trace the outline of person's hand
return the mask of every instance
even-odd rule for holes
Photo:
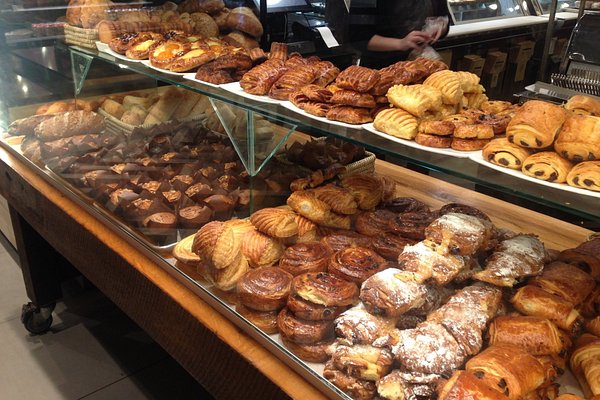
[[[400,44],[398,50],[404,51],[421,48],[427,44],[432,40],[432,36],[426,32],[420,31],[411,31],[408,35],[401,39],[400,40]]]
[[[437,42],[444,33],[447,27],[446,25],[439,24],[432,29],[431,32],[429,32],[431,39],[428,44],[432,44],[436,42]]]

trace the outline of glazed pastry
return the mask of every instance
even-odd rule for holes
[[[252,231],[243,236],[242,242],[242,252],[246,258],[247,258],[251,268],[269,267],[277,263],[281,257],[284,251],[284,247],[282,243],[275,239],[258,231]]]
[[[561,183],[565,182],[568,174],[573,167],[573,164],[568,160],[561,157],[556,152],[540,152],[531,155],[524,160],[522,168],[522,172],[526,175],[539,179],[551,182]]]
[[[152,37],[129,46],[125,53],[126,57],[130,59],[137,60],[144,60],[149,58],[151,52],[165,40],[158,37]]]
[[[491,139],[494,137],[494,133],[493,129],[491,125],[481,124],[462,124],[455,127],[453,134],[455,138],[466,139]]]
[[[393,232],[403,237],[417,240],[421,240],[425,239],[425,230],[434,220],[438,218],[438,214],[434,212],[428,212],[423,211],[419,212],[407,212],[399,214],[393,221],[390,221],[390,227],[392,228]]]
[[[383,187],[381,181],[370,175],[361,174],[346,175],[341,181],[341,185],[353,194],[358,204],[358,207],[362,210],[369,210],[374,208],[381,202],[383,194]]]
[[[387,108],[377,114],[374,120],[373,125],[375,129],[393,136],[412,141],[417,134],[417,119],[410,113],[399,108]]]
[[[359,66],[353,65],[340,72],[335,81],[335,84],[342,89],[352,90],[361,93],[365,93],[372,89],[379,80],[380,76],[380,72],[376,70]]]
[[[600,116],[600,101],[592,97],[584,95],[575,95],[570,98],[564,106],[568,110],[580,115],[587,115]]]
[[[326,272],[329,261],[330,253],[327,247],[319,242],[306,242],[304,243],[298,243],[289,247],[284,251],[279,263],[280,268],[295,276],[308,272]]]
[[[448,70],[442,70],[444,71],[439,71],[432,74],[424,81],[424,85],[437,88],[441,91],[443,103],[455,105],[460,103],[463,95],[462,83],[458,73]]]
[[[320,272],[318,273],[306,273],[295,277],[292,283],[292,296],[296,295],[308,301],[325,306],[346,306],[356,304],[358,297],[358,288],[354,283],[344,280],[330,274]]]
[[[308,98],[300,89],[295,91],[290,94],[288,100],[295,106],[301,109],[304,109],[304,105],[310,100]]]
[[[524,314],[548,319],[555,323],[558,327],[564,330],[571,335],[576,334],[581,328],[583,323],[583,319],[579,313],[570,302],[565,300],[558,296],[551,294],[536,286],[530,285],[526,285],[518,290],[510,300],[514,307],[520,312]]]
[[[329,261],[328,272],[342,279],[360,284],[374,274],[388,267],[388,262],[372,250],[360,247],[351,247],[338,251],[331,256]]]
[[[534,357],[522,349],[513,345],[503,344],[498,344],[489,347],[471,359],[466,364],[466,371],[472,374],[486,382],[492,387],[502,393],[510,399],[521,399],[527,394],[539,388],[545,382],[545,370],[542,364]]]
[[[335,92],[329,101],[330,103],[357,107],[368,108],[372,108],[376,106],[375,100],[373,96],[367,93],[361,93],[351,90],[346,90],[342,89]]]
[[[333,95],[333,93],[327,89],[317,85],[313,84],[303,86],[298,90],[303,94],[304,94],[309,101],[321,102],[324,103],[329,102]]]
[[[252,270],[247,273],[242,277],[237,284],[237,292],[239,300],[244,306],[257,311],[277,311],[285,306],[291,287],[292,276],[286,272],[276,267],[265,267]]]
[[[388,268],[370,277],[361,285],[360,298],[364,304],[366,309],[373,314],[388,317],[396,317],[400,316],[411,309],[417,308],[424,304],[427,292],[425,286],[417,282],[414,274],[394,268]]]
[[[276,42],[272,42],[270,48],[270,50],[268,56],[269,60],[276,59],[284,62],[287,61],[288,57],[288,47],[286,43]]]
[[[584,161],[594,161],[600,159],[600,118],[588,116],[572,115],[567,119],[560,132],[554,144],[554,150],[563,157],[576,163]]]
[[[378,381],[377,386],[378,393],[381,398],[393,400],[398,399],[411,399],[432,398],[435,396],[436,388],[444,380],[441,376],[434,374],[425,374],[412,371],[408,372],[398,370],[394,370]]]
[[[465,71],[456,71],[455,73],[459,80],[463,93],[478,93],[482,90],[479,84],[480,78],[479,76],[471,72]]]
[[[339,230],[332,232],[326,232],[320,241],[333,253],[348,247],[369,247],[371,243],[371,238],[360,234],[354,231],[346,230]]]
[[[313,84],[324,88],[336,79],[340,72],[339,68],[332,63],[328,61],[320,61],[312,65],[315,71],[315,77]]]
[[[190,43],[186,41],[172,40],[168,40],[153,48],[149,55],[150,64],[158,68],[165,69],[169,69],[172,62],[189,51],[191,47]]]
[[[436,111],[442,108],[442,94],[440,90],[434,87],[419,85],[403,86],[405,85],[395,85],[388,90],[387,95],[389,102],[398,108],[404,109],[416,117],[423,117],[429,111]]]
[[[294,236],[298,233],[298,226],[295,218],[296,214],[292,211],[281,208],[265,208],[255,212],[250,216],[250,220],[257,230],[272,237],[279,238],[286,238]]]
[[[452,335],[441,324],[425,322],[413,329],[402,330],[397,332],[398,338],[398,342],[392,348],[392,352],[397,361],[408,370],[428,374],[434,374],[443,375],[448,374],[462,365],[465,359],[465,355]]]
[[[552,354],[564,354],[571,343],[553,322],[545,318],[531,316],[511,315],[509,316],[499,316],[491,322],[488,332],[489,341],[490,345],[500,344],[502,343],[514,345],[524,350],[531,355],[538,356]]]
[[[559,131],[568,116],[562,107],[547,102],[536,100],[530,100],[523,105],[517,112],[507,127],[506,134],[509,141],[523,147],[535,149],[542,149],[552,145]]]
[[[418,133],[414,139],[417,144],[424,146],[436,148],[448,148],[452,145],[453,137],[451,136],[443,136],[426,134],[422,133]]]
[[[190,71],[197,68],[202,65],[214,60],[218,55],[214,52],[205,48],[196,48],[198,49],[193,49],[178,57],[170,64],[169,69],[174,72],[183,72]]]
[[[398,264],[403,270],[413,272],[415,275],[417,282],[421,283],[431,279],[438,285],[445,285],[452,281],[466,266],[465,259],[462,257],[448,254],[448,255],[439,254],[434,247],[427,246],[427,242],[420,242],[414,245],[405,247],[403,252],[398,257]]]
[[[389,222],[396,217],[396,213],[388,210],[377,210],[373,211],[360,212],[355,221],[355,230],[363,235],[375,237],[386,233],[391,232],[391,227]]]
[[[359,305],[345,311],[335,319],[335,332],[339,340],[348,345],[359,344],[371,344],[378,338],[386,335],[392,332],[395,327],[396,320],[392,318],[387,318],[380,316],[376,316],[368,312],[362,303],[357,304]]]
[[[461,371],[455,371],[451,377],[440,390],[438,394],[438,400],[461,400],[466,399],[489,400],[507,400],[508,398],[502,393],[487,385],[479,378],[472,373],[460,370]]]
[[[366,344],[359,344],[351,346],[335,343],[333,346],[333,351],[331,357],[333,364],[337,369],[345,372],[349,375],[361,379],[376,382],[385,375],[390,372],[394,359],[390,351],[384,348],[379,348]]]
[[[567,183],[571,186],[596,191],[600,191],[600,161],[585,161],[574,166],[567,176]]]
[[[490,141],[490,139],[463,139],[454,137],[450,145],[451,148],[458,151],[473,151],[482,150]]]
[[[377,235],[371,244],[371,248],[387,260],[396,262],[399,256],[404,250],[408,246],[415,244],[417,241],[388,233]]]
[[[527,157],[531,156],[531,151],[527,149],[512,143],[506,138],[499,138],[493,140],[483,147],[482,155],[484,159],[496,165],[516,170],[521,170],[523,163]]]
[[[341,214],[349,215],[356,214],[358,210],[358,205],[352,193],[347,189],[331,184],[329,185],[321,186],[314,189],[311,192],[315,197],[329,205],[332,211]]]
[[[281,334],[281,339],[285,347],[299,358],[307,362],[322,363],[326,362],[330,357],[326,351],[333,343],[333,339],[330,339],[314,343],[308,344],[294,343],[296,342],[291,341],[285,336]]]
[[[331,107],[331,105],[327,103],[316,102],[310,101],[304,102],[304,104],[302,109],[308,113],[320,117],[325,117],[329,111]]]
[[[244,75],[240,81],[240,85],[245,92],[257,95],[266,95],[274,84],[286,71],[283,61],[277,58],[272,58],[253,68]]]
[[[324,377],[342,391],[353,399],[360,400],[370,400],[374,398],[377,392],[375,382],[360,379],[353,377],[338,369],[334,366],[332,361],[330,359],[325,365],[323,372]]]
[[[446,70],[448,69],[448,65],[443,61],[439,60],[435,60],[423,57],[418,57],[412,62],[416,65],[419,65],[427,69],[427,74],[430,75],[436,72]]]
[[[326,118],[330,120],[343,122],[349,124],[356,125],[368,123],[373,121],[373,118],[371,114],[368,109],[357,107],[342,105],[334,105],[327,111]]]
[[[294,316],[286,306],[279,313],[277,319],[278,328],[281,335],[291,342],[302,344],[312,344],[332,338],[334,333],[333,326],[333,321],[329,321],[325,320],[319,321],[302,320]]]
[[[431,223],[425,230],[425,236],[426,240],[437,244],[436,251],[442,254],[450,254],[462,256],[471,256],[481,249],[488,247],[488,243],[491,239],[493,232],[492,225],[487,221],[470,215],[459,213],[446,213]]]
[[[539,239],[534,236],[528,235],[517,235],[510,239],[502,241],[495,250],[486,260],[484,270],[473,275],[475,279],[493,284],[499,286],[511,287],[521,279],[528,276],[536,275],[542,270],[544,263],[548,260],[548,256],[543,244]]]
[[[311,83],[315,78],[315,73],[313,67],[310,65],[303,65],[292,69],[288,69],[284,74],[280,76],[278,80],[274,82],[269,91],[269,97],[280,100],[288,100],[291,93],[295,90]]]
[[[326,306],[308,301],[297,295],[288,296],[287,306],[295,316],[301,319],[318,321],[325,320],[333,320],[346,310],[348,306]]]
[[[558,296],[571,303],[576,306],[583,302],[592,292],[597,285],[593,277],[575,266],[557,261],[546,265],[542,273],[529,281],[529,283],[538,286],[547,292]]]
[[[247,307],[242,304],[236,304],[236,312],[238,313],[262,331],[267,334],[274,334],[278,332],[277,319],[278,311],[258,311],[251,309]]]

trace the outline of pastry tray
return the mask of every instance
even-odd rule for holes
[[[331,120],[324,117],[321,117],[310,114],[299,108],[289,101],[284,101],[280,104],[289,110],[297,113],[313,120],[321,122],[325,124],[329,124],[346,128],[355,129],[362,129],[363,124],[351,124],[338,121]]]

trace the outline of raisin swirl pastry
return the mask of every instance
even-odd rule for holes
[[[334,339],[329,339],[315,343],[307,344],[296,343],[290,340],[285,336],[281,334],[281,339],[285,347],[299,358],[307,362],[322,363],[326,362],[330,357],[327,352],[327,349],[334,343]]]
[[[372,249],[387,260],[396,262],[399,256],[407,246],[413,245],[417,242],[412,239],[405,238],[389,233],[385,233],[374,238],[371,244]]]
[[[384,202],[380,204],[380,208],[386,209],[392,211],[396,213],[415,212],[429,212],[431,211],[430,207],[426,204],[414,198],[410,197],[396,197],[392,199]]]
[[[550,182],[562,183],[566,182],[567,176],[570,171],[573,167],[573,164],[568,160],[563,158],[554,152],[549,151],[547,152],[541,152],[530,155],[523,163],[522,171],[525,175]]]
[[[321,239],[321,243],[328,247],[331,252],[336,252],[348,247],[370,247],[373,238],[371,238],[353,231],[347,230],[337,230],[332,232],[327,232]]]
[[[296,295],[308,301],[326,306],[348,306],[357,303],[359,291],[357,286],[353,283],[323,272],[317,273],[306,273],[295,277],[292,282],[292,286],[291,295]]]
[[[355,229],[360,233],[367,236],[378,236],[390,232],[391,228],[389,222],[395,218],[397,214],[391,211],[386,210],[378,210],[363,212],[358,215],[355,222]]]
[[[497,138],[488,143],[482,150],[482,155],[485,160],[496,165],[516,170],[521,170],[524,160],[532,154],[530,150],[512,143],[506,138]]]
[[[301,319],[318,321],[323,320],[333,320],[348,308],[345,306],[326,306],[308,301],[297,295],[288,296],[287,306],[294,314],[297,317]]]
[[[240,302],[247,307],[257,311],[275,311],[284,307],[286,303],[291,289],[292,275],[276,267],[266,267],[248,271],[237,284],[236,288],[238,296]]]
[[[325,245],[319,242],[306,242],[294,244],[286,249],[279,261],[279,268],[289,273],[294,276],[297,276],[309,272],[325,272],[329,263],[330,251]]]
[[[596,191],[600,191],[600,161],[585,161],[574,166],[567,176],[567,182],[570,186]]]
[[[242,304],[236,304],[236,311],[254,325],[264,332],[268,334],[274,334],[278,332],[277,319],[278,311],[259,311],[251,309]]]
[[[360,298],[364,304],[366,309],[373,314],[389,317],[398,317],[410,310],[421,306],[425,301],[427,291],[426,287],[417,281],[415,274],[394,268],[389,268],[375,274],[369,278],[361,285]]]
[[[277,319],[277,323],[280,334],[288,340],[295,343],[304,344],[313,344],[333,337],[334,333],[333,325],[333,321],[323,320],[319,321],[303,320],[298,318],[286,307],[279,312]]]
[[[387,261],[371,249],[359,247],[351,247],[339,251],[332,255],[329,261],[329,265],[328,272],[343,279],[359,284],[363,282],[372,275],[388,267]]]
[[[286,238],[294,236],[298,233],[298,225],[296,221],[296,215],[293,211],[281,208],[264,208],[253,213],[250,217],[250,222],[255,226],[257,230],[275,238]]]
[[[390,221],[390,226],[393,232],[404,237],[417,240],[423,240],[425,237],[425,228],[435,220],[438,216],[438,214],[434,212],[408,212],[399,214],[394,220]]]

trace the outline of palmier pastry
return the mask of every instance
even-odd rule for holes
[[[303,110],[308,113],[320,117],[326,117],[326,116],[330,109],[331,105],[327,103],[308,101],[303,104]]]
[[[585,115],[600,116],[600,101],[592,97],[584,95],[573,95],[567,102],[564,106],[566,109],[580,115]]]
[[[348,189],[331,184],[329,185],[321,186],[314,189],[310,192],[318,199],[328,204],[331,208],[331,210],[337,213],[349,215],[356,214],[358,210],[358,205],[352,193]]]
[[[416,117],[423,117],[429,111],[438,111],[442,106],[442,96],[441,92],[438,88],[421,85],[413,85],[409,86],[399,85],[395,85],[388,90],[387,96],[390,103],[396,107],[401,108],[409,112]]]
[[[341,371],[334,366],[332,361],[330,360],[325,365],[323,376],[338,388],[353,399],[360,400],[369,400],[374,398],[377,392],[376,386],[375,382],[370,381],[353,377],[342,371]]]
[[[293,295],[288,297],[287,307],[293,312],[296,317],[307,320],[333,320],[348,308],[345,306],[326,306],[308,301],[297,295]]]
[[[463,95],[463,91],[460,78],[456,72],[448,70],[445,70],[436,72],[431,75],[424,81],[424,85],[438,88],[442,94],[442,101],[446,104],[459,104]]]
[[[335,343],[331,359],[336,368],[345,372],[352,376],[362,379],[375,382],[390,372],[394,360],[393,356],[387,348],[379,348],[366,344],[359,344],[351,346]]]
[[[372,344],[378,338],[386,335],[392,332],[395,327],[395,319],[376,316],[368,312],[362,303],[345,311],[335,319],[335,331],[338,337],[345,343],[349,345],[356,344]]]
[[[453,140],[452,136],[443,136],[427,134],[422,133],[418,133],[414,139],[417,144],[424,146],[436,148],[449,148],[451,145]]]
[[[554,148],[559,155],[576,163],[583,161],[594,161],[600,159],[600,118],[588,116],[572,115],[567,119],[560,132],[554,144]]]
[[[258,231],[253,230],[244,235],[242,239],[242,251],[252,268],[269,267],[278,262],[284,251],[284,246],[280,241]]]
[[[253,68],[245,74],[240,81],[240,85],[245,92],[257,95],[264,95],[268,93],[272,86],[286,71],[283,60],[273,58],[268,60],[261,64]]]
[[[318,321],[312,320],[302,320],[298,318],[286,307],[278,313],[277,323],[280,334],[291,342],[302,344],[313,344],[328,339],[332,338],[334,334],[333,321],[324,320]]]
[[[274,82],[269,91],[269,97],[281,100],[288,100],[291,93],[295,90],[301,87],[309,84],[314,80],[315,76],[314,70],[311,65],[302,65],[292,69],[289,69]]]
[[[277,319],[278,311],[259,311],[251,309],[242,304],[236,304],[236,312],[245,318],[262,331],[268,334],[274,334],[278,332]]]
[[[240,302],[247,307],[257,311],[275,311],[284,307],[291,289],[292,275],[279,268],[273,267],[265,267],[252,270],[247,273],[241,278],[237,284],[237,292]]]
[[[536,100],[530,100],[523,105],[516,113],[507,127],[506,134],[509,141],[523,147],[538,149],[546,148],[552,145],[559,131],[568,116],[562,107],[547,102]]]
[[[585,161],[574,166],[567,176],[567,183],[571,186],[584,189],[588,189],[594,191],[600,191],[600,161]]]
[[[354,174],[343,177],[341,181],[341,185],[353,194],[358,204],[358,207],[362,210],[369,210],[373,209],[381,202],[383,194],[383,187],[381,181],[371,175],[361,174]]]
[[[437,244],[437,251],[443,254],[453,254],[463,256],[469,256],[473,255],[482,248],[486,247],[492,235],[492,229],[491,224],[484,220],[466,214],[458,213],[448,213],[443,215],[431,223],[425,230],[425,236],[427,240]]]
[[[462,257],[450,255],[440,255],[434,248],[430,247],[424,242],[420,242],[412,246],[406,246],[398,258],[398,265],[404,270],[415,273],[416,280],[421,283],[432,278],[437,285],[444,285],[453,280],[456,275],[466,267],[465,261]]]
[[[379,80],[380,76],[380,72],[376,70],[364,67],[353,65],[351,65],[340,73],[336,78],[335,83],[338,87],[362,93],[365,93],[372,89]]]
[[[502,241],[495,250],[486,260],[486,265],[484,270],[473,275],[475,279],[483,281],[499,286],[512,287],[518,280],[528,276],[537,275],[542,269],[544,264],[547,260],[547,253],[542,242],[536,237],[529,235],[517,235],[510,239]]]
[[[305,242],[303,243],[298,243],[289,247],[284,251],[279,263],[280,268],[295,276],[308,272],[326,272],[329,261],[330,253],[328,248],[319,242]]]
[[[333,95],[333,93],[327,89],[321,86],[313,84],[303,86],[298,90],[303,94],[304,94],[309,101],[323,102],[324,103],[329,102]]]
[[[295,277],[292,283],[292,295],[296,295],[308,301],[326,306],[346,306],[354,304],[358,301],[358,287],[353,283],[342,279],[330,274],[320,272],[318,273],[306,273]]]
[[[374,120],[373,125],[375,129],[393,136],[408,140],[412,140],[416,136],[418,123],[416,118],[408,112],[399,108],[386,108],[377,114]]]
[[[482,155],[484,159],[496,165],[516,170],[521,170],[524,160],[532,154],[530,150],[512,143],[506,138],[497,138],[488,143],[482,150]]]
[[[309,344],[296,343],[290,340],[285,335],[281,335],[281,339],[285,347],[300,359],[304,361],[318,363],[326,362],[330,357],[326,351],[333,343],[335,339],[331,339]]]
[[[356,231],[367,236],[377,236],[391,231],[389,221],[394,219],[397,215],[393,212],[388,210],[374,210],[376,211],[361,212],[356,219],[355,224]]]
[[[422,241],[425,237],[425,228],[435,220],[438,216],[438,214],[433,212],[408,212],[399,214],[393,221],[390,221],[390,226],[395,233],[404,237]]]
[[[540,287],[548,292],[559,296],[575,305],[582,303],[592,292],[596,286],[596,282],[592,276],[575,266],[565,263],[559,261],[555,261],[545,266],[541,274],[533,278],[529,283]]]
[[[351,247],[338,251],[332,255],[329,262],[328,272],[345,280],[354,282],[358,284],[363,282],[372,275],[388,267],[388,262],[372,250],[360,247]]]
[[[150,52],[149,59],[152,66],[163,69],[169,69],[172,62],[189,51],[191,46],[189,42],[187,42],[176,40],[167,40],[159,45]]]
[[[298,226],[295,217],[295,212],[281,208],[265,208],[255,212],[250,216],[250,220],[257,230],[275,238],[286,238],[294,236],[298,233]]]
[[[573,164],[568,160],[563,158],[554,152],[548,151],[533,154],[525,159],[521,170],[525,175],[550,182],[562,183],[566,182],[567,175],[573,167]]]
[[[354,125],[369,123],[373,121],[373,117],[368,109],[364,108],[350,106],[344,105],[335,105],[330,107],[326,114],[326,118],[330,120],[342,122]]]
[[[360,298],[368,311],[376,315],[380,315],[388,317],[397,317],[412,309],[417,308],[424,303],[426,294],[426,287],[415,280],[415,275],[409,272],[405,272],[395,268],[389,268],[377,273],[366,280],[361,287]]]
[[[470,399],[493,400],[507,400],[508,398],[502,393],[490,386],[470,372],[461,370],[455,372],[439,391],[438,398],[440,400],[457,400]]]
[[[371,243],[371,238],[353,231],[347,230],[338,230],[334,232],[328,232],[322,237],[321,242],[330,249],[331,252],[335,252],[343,249],[347,247],[369,247]]]
[[[328,61],[320,61],[312,65],[315,71],[315,77],[313,84],[324,88],[336,79],[340,72],[339,68],[332,63]]]
[[[334,104],[346,105],[350,106],[368,108],[372,108],[376,106],[375,100],[373,96],[367,93],[361,93],[351,90],[346,90],[342,89],[335,92],[332,96],[329,101]]]
[[[373,239],[371,246],[376,252],[387,260],[396,262],[399,256],[404,250],[408,246],[415,244],[416,241],[389,233],[385,233],[377,236]]]

